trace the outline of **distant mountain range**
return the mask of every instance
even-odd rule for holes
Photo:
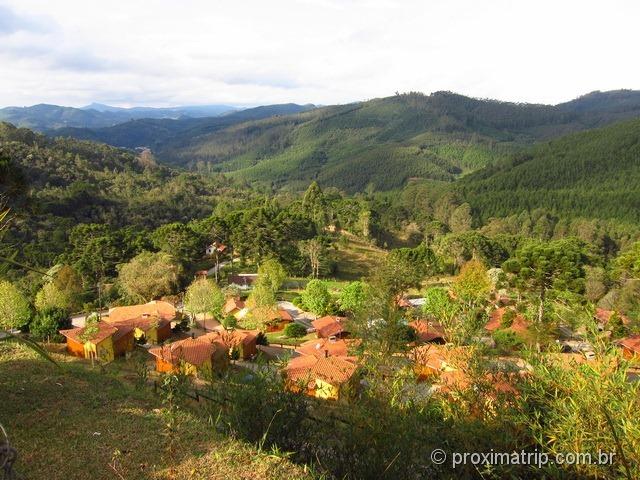
[[[56,133],[95,139],[111,144],[131,147],[142,145],[151,146],[159,161],[176,166],[208,172],[225,172],[237,178],[278,188],[303,189],[312,180],[350,192],[362,191],[366,189],[385,190],[400,188],[409,181],[424,179],[449,182],[486,166],[500,162],[512,154],[536,142],[579,131],[601,127],[617,121],[640,117],[640,91],[621,90],[613,92],[595,92],[558,106],[521,104],[471,98],[448,92],[438,92],[428,95],[413,93],[345,105],[323,107],[295,113],[282,111],[277,117],[265,110],[262,120],[248,110],[209,120],[155,121],[151,130],[148,122],[133,122],[108,129],[93,130],[90,138],[85,133],[62,131]],[[157,129],[159,125],[170,130]]]
[[[324,186],[334,186],[348,192],[397,189],[414,181],[452,182],[487,167],[508,164],[516,153],[525,151],[533,145],[568,134],[603,127],[616,122],[640,117],[640,91],[618,90],[606,92],[594,92],[558,105],[514,103],[472,98],[449,92],[437,92],[430,95],[411,93],[350,104],[321,107],[292,104],[266,106],[230,112],[210,117],[197,117],[195,112],[176,118],[138,118],[106,127],[90,127],[40,128],[48,134],[97,141],[125,148],[150,147],[160,163],[208,173],[223,172],[241,180],[280,189],[301,190],[314,179]],[[71,109],[91,115],[122,115],[121,109],[93,104],[84,109]],[[51,118],[33,118],[34,123],[51,125]],[[145,109],[125,109],[125,114],[144,114]],[[31,112],[36,114],[39,106],[33,106]]]
[[[67,107],[55,105],[43,104],[34,105],[29,107],[8,107],[0,109],[0,120],[9,122],[17,126],[31,128],[39,131],[43,131],[66,127],[93,128],[107,127],[135,119],[147,118],[162,119],[213,117],[238,110],[238,108],[224,105],[189,106],[165,108],[139,107],[127,108],[115,107],[97,103],[93,103],[81,108]]]
[[[283,104],[277,105],[263,106],[230,112],[214,117],[183,117],[179,119],[161,119],[147,118],[132,120],[108,127],[100,128],[75,128],[71,127],[45,130],[50,136],[64,136],[87,140],[97,141],[115,146],[128,148],[149,147],[156,151],[164,145],[182,146],[197,137],[244,122],[304,112],[316,108],[312,105]]]

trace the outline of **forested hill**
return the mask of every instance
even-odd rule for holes
[[[71,139],[52,139],[27,129],[0,122],[0,194],[11,209],[13,217],[13,226],[4,242],[19,247],[18,257],[35,264],[46,265],[64,249],[68,231],[79,223],[96,223],[105,225],[114,230],[132,225],[142,234],[147,230],[172,221],[187,221],[209,215],[219,202],[224,201],[226,205],[245,204],[253,195],[251,191],[235,184],[232,180],[221,176],[205,176],[194,173],[177,172],[165,166],[158,165],[148,151],[138,155],[129,151],[91,142]],[[22,251],[36,244],[40,247],[31,251]]]
[[[230,172],[236,178],[301,191],[313,179],[324,185],[335,186],[350,192],[361,191],[368,187],[379,190],[398,188],[414,177],[446,181],[453,181],[462,174],[477,170],[534,141],[604,125],[613,121],[640,116],[640,91],[597,92],[572,102],[557,106],[522,104],[475,99],[447,92],[438,92],[428,96],[417,93],[406,94],[347,105],[326,107],[299,114],[242,123],[199,135],[184,134],[155,144],[154,149],[161,162],[202,170]]]
[[[295,114],[313,109],[314,105],[280,104],[250,108],[213,117],[196,118],[186,117],[177,119],[167,118],[139,118],[103,128],[87,128],[69,127],[45,130],[50,135],[97,141],[120,147],[130,148],[143,147],[149,147],[157,151],[167,144],[179,147],[202,135],[239,123],[267,118],[279,115]]]
[[[542,208],[561,216],[581,216],[605,219],[614,219],[636,223],[640,221],[640,120],[636,119],[593,130],[570,135],[539,144],[501,164],[484,169],[462,179],[456,186],[458,193],[471,204],[483,221],[493,216],[501,217],[527,210]]]

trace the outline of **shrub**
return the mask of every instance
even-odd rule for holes
[[[294,297],[292,301],[293,304],[297,307],[301,309],[304,309],[304,304],[301,296],[299,295],[295,297]]]
[[[30,334],[37,339],[43,340],[47,339],[52,340],[60,340],[59,330],[72,327],[69,315],[66,310],[58,308],[47,308],[34,316],[29,326]]]
[[[269,343],[266,335],[264,332],[260,331],[257,336],[256,339],[256,344],[259,345],[268,346]]]
[[[500,350],[506,352],[514,350],[518,348],[523,344],[522,340],[516,333],[510,330],[503,329],[499,330],[496,330],[493,335],[493,338],[496,343],[496,347]]]
[[[236,318],[232,315],[229,315],[222,320],[222,324],[225,329],[235,328],[238,326],[238,322]]]
[[[284,332],[285,335],[290,338],[299,338],[305,336],[308,330],[302,325],[298,323],[290,323],[285,327]]]

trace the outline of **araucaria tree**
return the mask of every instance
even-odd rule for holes
[[[545,303],[549,290],[554,290],[580,292],[584,289],[585,267],[589,261],[584,244],[576,239],[569,238],[550,242],[530,242],[518,250],[514,259],[508,260],[504,265],[505,271],[514,274],[516,286],[536,294],[538,303],[537,322],[542,322],[545,312]]]

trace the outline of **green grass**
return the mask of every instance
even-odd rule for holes
[[[149,390],[141,391],[111,375],[102,374],[99,368],[91,369],[88,363],[61,355],[55,355],[62,368],[57,368],[21,347],[2,345],[0,349],[0,421],[7,431],[12,445],[20,452],[16,467],[22,478],[65,479],[180,479],[301,479],[314,478],[302,468],[280,458],[257,452],[255,448],[217,433],[199,409],[184,408],[177,413],[177,425],[170,441],[166,425],[167,412],[161,401]]]
[[[348,281],[358,280],[369,275],[376,265],[387,254],[384,250],[343,231],[343,237],[338,243],[337,248],[331,252],[331,258],[336,264],[336,271],[335,276],[337,280]]]
[[[307,341],[315,339],[316,337],[315,333],[311,333],[299,338],[289,338],[284,335],[283,331],[276,332],[270,332],[266,334],[269,343],[275,345],[279,344],[297,346]]]

